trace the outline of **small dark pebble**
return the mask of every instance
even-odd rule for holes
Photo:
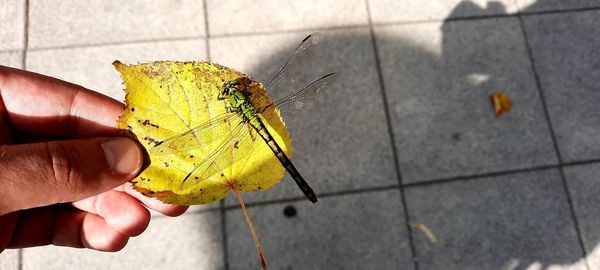
[[[285,207],[283,211],[284,215],[289,218],[296,216],[297,212],[296,208],[293,206],[291,205],[289,205]]]
[[[456,141],[460,141],[461,139],[461,133],[453,133],[452,135],[452,139]]]

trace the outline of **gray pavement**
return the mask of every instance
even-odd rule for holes
[[[208,60],[230,66],[263,80],[309,32],[320,31],[323,37],[316,56],[298,76],[297,84],[307,82],[327,72],[340,72],[340,80],[313,105],[288,122],[295,149],[293,161],[321,198],[315,206],[304,199],[288,175],[271,191],[244,194],[271,269],[600,269],[600,107],[600,0],[417,1],[413,0],[290,1],[190,0],[148,1],[4,0],[0,5],[0,64],[55,76],[122,100],[122,81],[111,65],[113,59],[128,63],[161,60]],[[183,217],[169,218],[154,214],[149,229],[117,254],[50,246],[1,252],[0,270],[35,269],[256,269],[260,268],[247,226],[236,201],[229,197],[222,203],[193,207]],[[497,90],[509,94],[514,104],[512,111],[500,117],[494,117],[489,95]],[[434,242],[415,224],[423,224],[436,236]],[[284,208],[295,207],[296,215],[284,215]]]

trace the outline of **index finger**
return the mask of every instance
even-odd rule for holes
[[[123,109],[123,104],[106,96],[77,85],[54,78],[26,71],[0,66],[0,106],[4,105],[7,120],[12,128],[26,133],[49,136],[88,137],[95,136],[104,136],[117,133],[116,122]]]

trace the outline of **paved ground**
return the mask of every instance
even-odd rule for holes
[[[56,76],[122,100],[121,80],[110,64],[115,58],[124,62],[159,60],[209,60],[232,66],[260,78],[277,66],[306,34],[321,30],[324,39],[317,56],[300,77],[305,80],[333,70],[341,73],[340,82],[322,96],[316,105],[289,123],[296,149],[294,161],[322,198],[316,206],[305,201],[289,178],[267,193],[245,195],[271,269],[600,269],[600,26],[600,0],[417,1],[413,0],[259,1],[221,0],[137,1],[15,0],[4,0],[0,6],[0,64]],[[230,198],[220,205],[196,207],[178,219],[155,216],[147,232],[134,240],[121,252],[112,254],[55,247],[9,250],[0,255],[0,269],[255,269],[259,267],[252,242],[239,209]],[[488,96],[494,91],[506,92],[515,103],[511,113],[494,118]],[[425,224],[437,238],[435,244],[414,224]],[[282,209],[291,205],[297,209],[297,216],[286,217]]]

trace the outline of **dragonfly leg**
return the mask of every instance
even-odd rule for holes
[[[257,139],[254,128],[250,125],[247,125],[247,127],[249,131],[250,137],[253,142],[256,141],[256,137]]]

